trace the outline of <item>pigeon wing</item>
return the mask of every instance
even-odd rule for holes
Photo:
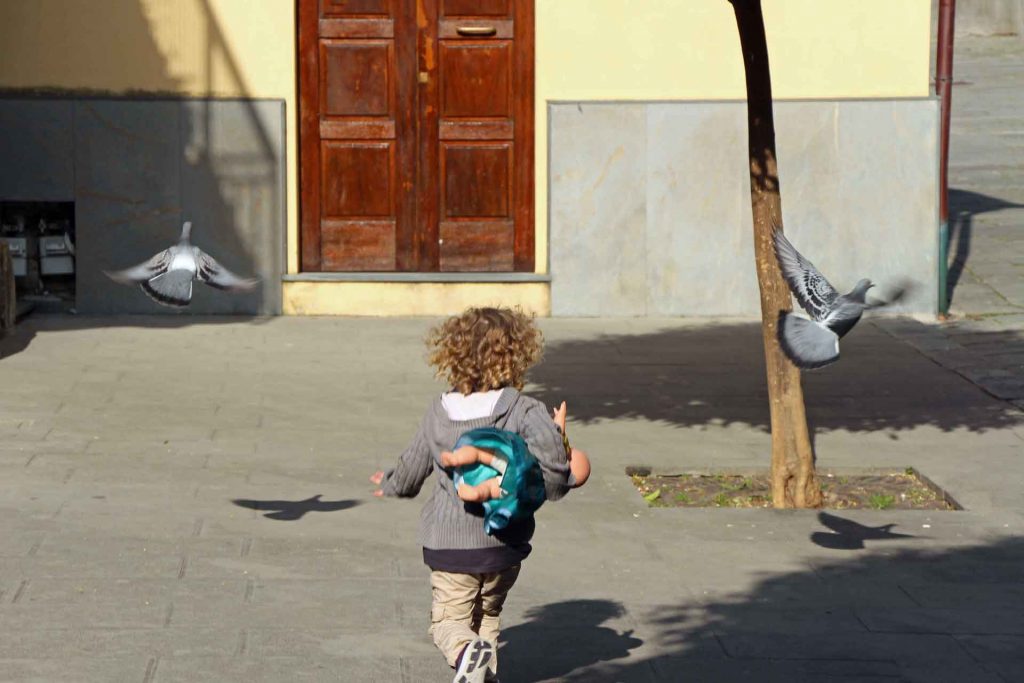
[[[259,281],[255,278],[243,278],[233,273],[224,267],[212,257],[196,247],[195,254],[198,268],[197,277],[206,284],[221,290],[234,291],[248,291],[253,289]]]
[[[171,262],[172,256],[170,248],[155,255],[147,261],[130,268],[118,271],[104,271],[107,276],[116,282],[133,285],[143,283],[165,273]]]
[[[867,306],[858,302],[851,301],[842,295],[835,303],[832,309],[821,323],[834,332],[839,339],[845,336],[858,322]]]
[[[778,339],[783,350],[796,366],[805,369],[819,368],[834,362],[839,358],[838,336],[825,325],[782,311],[779,316],[778,327]]]
[[[783,275],[800,305],[814,320],[821,321],[828,313],[839,294],[815,266],[797,251],[780,230],[773,235],[777,258]]]
[[[191,300],[193,275],[191,271],[182,269],[174,269],[166,272],[150,280],[140,283],[143,290],[148,296],[159,304],[171,307],[180,308],[187,306]]]

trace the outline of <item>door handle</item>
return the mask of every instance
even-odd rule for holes
[[[496,34],[497,30],[495,26],[457,26],[456,31],[459,35],[466,36],[492,36]]]

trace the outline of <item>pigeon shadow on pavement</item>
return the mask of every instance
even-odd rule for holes
[[[267,512],[262,516],[266,518],[281,521],[298,521],[309,512],[331,512],[345,510],[359,505],[361,501],[351,500],[321,501],[322,494],[318,494],[307,499],[298,501],[274,500],[235,499],[231,501],[236,505],[261,512]]]
[[[563,680],[574,671],[581,670],[596,664],[629,657],[630,651],[642,645],[643,641],[633,636],[632,630],[623,632],[601,625],[606,621],[621,617],[625,611],[620,603],[601,599],[577,599],[543,605],[526,612],[527,621],[504,630],[501,634],[500,661],[509,663],[500,670],[502,683],[532,683],[549,680]],[[587,674],[586,680],[604,680],[595,674]],[[626,683],[636,679],[627,678],[616,679]]]
[[[891,532],[891,528],[897,525],[891,523],[879,526],[868,526],[821,511],[818,516],[819,521],[831,531],[829,532],[813,532],[810,536],[810,540],[815,544],[826,549],[849,550],[865,549],[865,541],[881,541],[895,539],[917,538],[912,535]]]
[[[948,192],[949,216],[947,252],[952,258],[947,275],[947,300],[951,303],[957,286],[961,278],[970,254],[975,215],[999,211],[1005,209],[1024,208],[1024,204],[1020,204],[978,193],[960,189],[950,188]]]

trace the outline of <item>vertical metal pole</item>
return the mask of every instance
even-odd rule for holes
[[[950,126],[955,7],[955,0],[939,0],[938,15],[936,66],[936,93],[941,102],[940,117],[940,178],[939,272],[938,306],[940,315],[948,315],[949,303],[947,278],[948,274],[949,213],[948,202],[948,165]]]

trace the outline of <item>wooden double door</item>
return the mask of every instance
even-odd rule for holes
[[[533,0],[299,0],[300,156],[301,265],[304,272],[385,271],[532,271],[534,266],[533,175],[534,92]]]

